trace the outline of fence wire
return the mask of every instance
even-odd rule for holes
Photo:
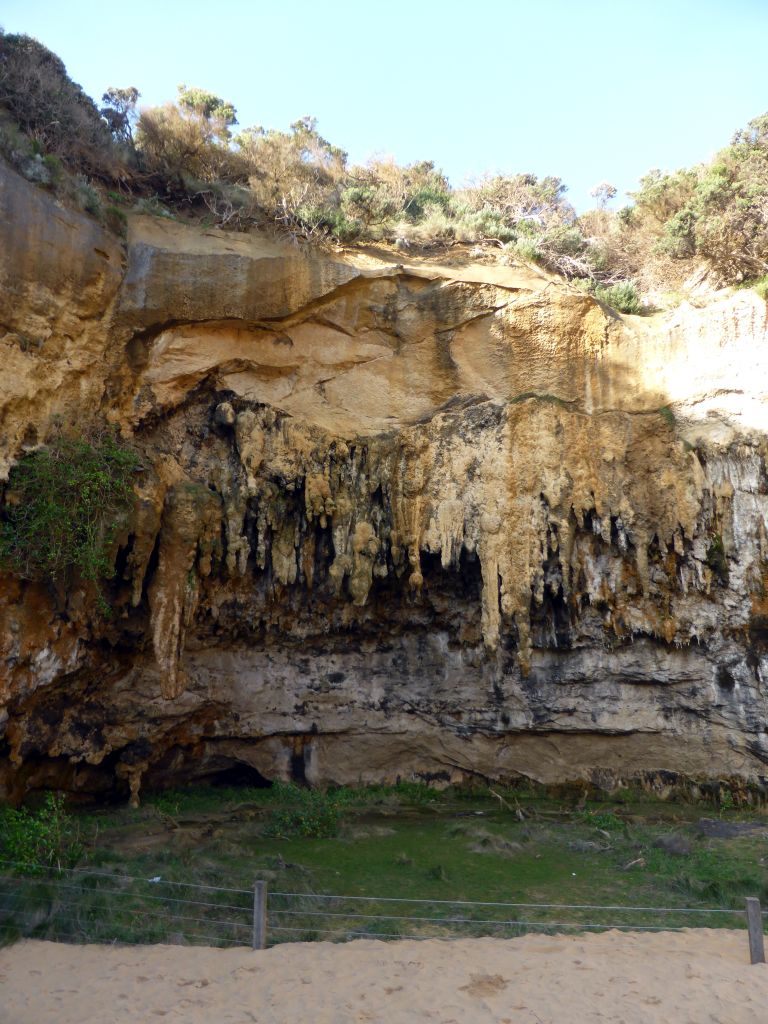
[[[34,875],[19,874],[20,865],[0,859],[0,942],[26,937],[88,943],[170,943],[236,946],[251,945],[256,914],[253,889],[166,880],[161,875],[145,878],[86,868],[56,870],[42,865],[33,867]],[[506,938],[526,934],[616,929],[649,932],[674,931],[693,926],[743,926],[746,910],[737,907],[600,905],[596,904],[502,902],[275,891],[267,899],[267,945],[296,941],[342,941],[359,938],[388,940],[493,936]]]

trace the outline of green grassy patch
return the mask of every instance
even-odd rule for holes
[[[6,880],[0,884],[0,916],[5,940],[24,935],[80,941],[183,941],[219,944],[248,943],[254,879],[264,880],[273,894],[270,898],[271,941],[369,935],[518,934],[532,928],[561,931],[564,926],[742,926],[742,918],[721,914],[684,915],[674,908],[742,909],[745,895],[768,901],[768,825],[753,812],[726,810],[708,820],[700,805],[656,803],[638,797],[600,803],[544,798],[532,792],[483,789],[439,792],[421,785],[321,792],[281,785],[266,789],[192,789],[155,795],[140,810],[112,809],[78,816],[85,873],[56,877]],[[581,904],[615,907],[668,907],[669,913],[571,908]],[[487,904],[557,904],[565,907],[466,906],[471,900]],[[225,893],[191,886],[225,886]],[[186,899],[210,904],[197,908]]]

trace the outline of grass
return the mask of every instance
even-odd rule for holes
[[[263,878],[273,892],[306,894],[301,897],[270,897],[272,941],[325,937],[341,938],[357,934],[517,934],[526,928],[509,922],[524,919],[551,929],[553,922],[679,926],[743,926],[742,918],[721,914],[696,915],[446,906],[442,904],[377,903],[373,897],[424,900],[660,907],[741,908],[747,894],[768,900],[768,827],[735,808],[706,823],[701,806],[635,801],[585,804],[510,791],[439,792],[422,786],[341,790],[320,794],[287,785],[266,789],[192,789],[156,795],[141,810],[112,809],[79,815],[86,873],[46,879],[17,879],[0,883],[0,910],[6,910],[2,932],[6,940],[24,935],[80,941],[183,941],[223,945],[248,941],[253,880]],[[273,823],[293,814],[309,819],[318,809],[335,815],[336,835],[273,829]],[[185,884],[225,886],[240,893],[184,888]],[[358,897],[354,902],[322,899],[326,895]],[[212,905],[203,907],[176,902],[186,898]],[[350,914],[376,914],[375,921]],[[337,917],[315,916],[331,910]]]
[[[289,783],[277,782],[268,787],[232,787],[198,786],[151,794],[145,802],[146,807],[173,814],[211,811],[232,804],[255,804],[266,808],[275,807],[283,810],[314,805],[320,799],[337,808],[375,807],[387,803],[400,805],[427,806],[442,803],[442,793],[422,784],[403,782],[391,787],[371,786],[361,789],[342,787],[324,792],[312,790]],[[122,808],[117,814],[117,820],[122,822],[126,815]],[[106,817],[112,821],[112,816],[107,812]]]
[[[737,290],[751,288],[762,300],[768,300],[768,274],[761,277],[750,278],[735,286]]]

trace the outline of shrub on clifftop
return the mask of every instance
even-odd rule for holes
[[[558,176],[495,172],[456,189],[431,159],[401,166],[393,158],[373,158],[362,166],[349,166],[346,152],[320,135],[315,118],[302,116],[285,131],[254,125],[235,134],[235,105],[206,89],[180,85],[175,102],[140,108],[138,87],[108,87],[99,108],[68,75],[61,59],[28,35],[5,33],[0,27],[0,158],[60,200],[92,215],[122,237],[130,211],[184,218],[240,232],[273,227],[295,240],[394,243],[399,249],[469,243],[498,248],[500,261],[534,263],[583,287],[621,312],[638,313],[689,289],[687,282],[705,279],[711,287],[754,284],[762,298],[768,289],[768,113],[752,120],[709,162],[670,173],[654,170],[643,177],[630,205],[615,213],[609,206],[618,190],[603,180],[591,190],[597,207],[579,214],[566,199],[567,188]]]
[[[116,163],[109,129],[92,99],[68,75],[61,59],[35,39],[23,34],[7,34],[0,31],[0,106],[8,111],[21,129],[43,152],[56,154],[74,169],[110,177]]]
[[[136,144],[140,152],[144,170],[168,181],[169,185],[192,191],[204,184],[218,181],[235,180],[243,175],[236,166],[237,161],[229,146],[232,125],[236,124],[236,112],[232,104],[213,94],[200,89],[179,85],[177,102],[144,109],[141,113],[136,128]]]

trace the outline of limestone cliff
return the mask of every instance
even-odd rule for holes
[[[291,777],[319,784],[478,776],[617,784],[627,779],[731,783],[760,789],[767,773],[768,600],[766,590],[768,354],[766,304],[750,292],[717,295],[705,306],[647,318],[624,317],[536,271],[451,253],[449,261],[363,251],[324,253],[266,239],[135,216],[125,246],[5,170],[0,191],[0,340],[5,358],[0,387],[0,464],[5,476],[20,453],[42,442],[55,422],[111,421],[144,453],[135,516],[115,551],[116,577],[107,586],[113,617],[97,614],[92,589],[75,581],[68,591],[4,577],[0,590],[0,787],[13,798],[44,784],[95,793],[202,778],[244,763],[270,779]]]

